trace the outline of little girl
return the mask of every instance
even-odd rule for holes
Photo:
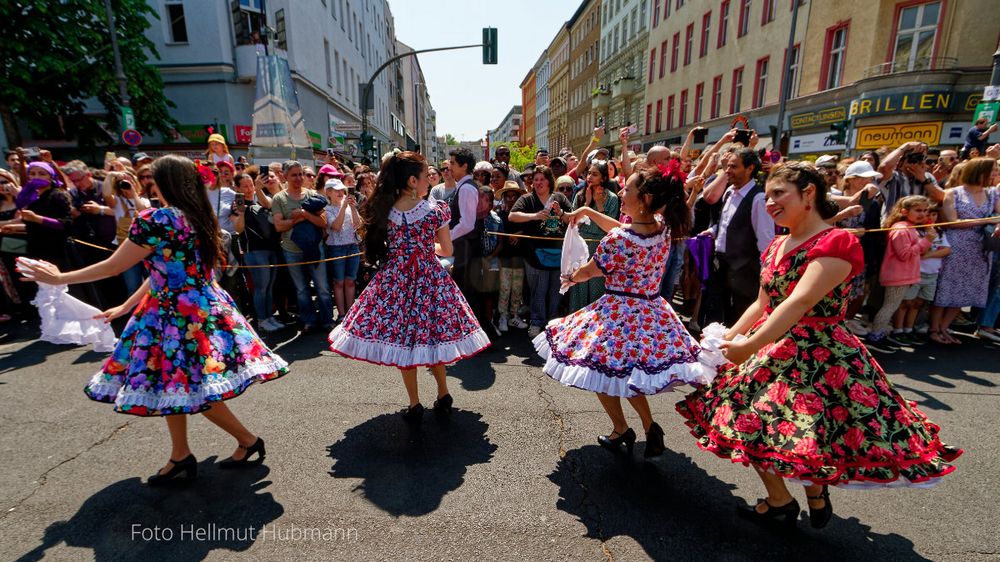
[[[715,369],[699,362],[701,348],[685,329],[667,301],[660,296],[659,288],[670,244],[670,233],[685,229],[690,219],[684,198],[683,183],[679,171],[651,166],[629,178],[620,194],[621,213],[632,220],[625,225],[586,205],[567,215],[575,222],[585,215],[607,234],[599,244],[591,260],[562,281],[569,284],[581,283],[598,276],[606,277],[605,293],[596,301],[564,318],[552,320],[533,341],[536,350],[545,361],[544,372],[562,384],[594,392],[613,423],[613,433],[597,438],[601,445],[614,451],[632,451],[637,435],[628,425],[619,400],[624,396],[639,416],[646,434],[645,458],[656,457],[665,451],[662,429],[653,420],[646,395],[656,394],[683,383],[706,384],[715,376]],[[661,213],[666,226],[654,217]]]
[[[889,228],[887,248],[880,270],[880,283],[886,289],[882,306],[874,318],[868,338],[869,343],[878,344],[886,338],[890,327],[890,321],[912,285],[920,282],[920,257],[929,250],[937,235],[933,229],[929,229],[924,237],[919,236],[914,226],[925,224],[930,202],[925,196],[907,196],[897,202],[883,222],[883,227]]]
[[[324,188],[329,204],[326,208],[327,225],[326,258],[341,258],[328,262],[328,273],[333,289],[334,299],[338,313],[337,321],[342,320],[355,301],[355,282],[360,264],[359,248],[355,221],[358,213],[356,200],[352,195],[348,195],[347,187],[338,179],[333,178],[326,181]]]
[[[519,329],[527,329],[528,324],[518,316],[518,312],[522,304],[523,290],[525,275],[524,262],[518,246],[520,240],[515,237],[502,237],[498,256],[500,261],[500,286],[498,300],[499,319],[498,330],[505,333],[512,327]],[[515,225],[507,219],[514,204],[525,191],[512,181],[507,181],[495,196],[500,202],[498,214],[503,224],[503,232],[512,232],[517,230]]]
[[[942,259],[951,254],[951,247],[943,230],[936,228],[927,228],[925,232],[932,232],[936,233],[936,238],[932,239],[930,249],[922,255],[920,263],[920,281],[910,287],[900,311],[901,317],[897,325],[901,326],[902,334],[897,336],[894,331],[894,340],[902,337],[905,342],[912,343],[923,343],[913,333],[913,329],[920,311],[926,303],[933,303],[936,292],[938,275],[942,266]],[[940,208],[940,204],[934,203],[930,207],[924,224],[937,224]],[[937,343],[948,343],[940,333],[932,332],[929,337],[933,341]]]
[[[210,157],[213,164],[217,164],[221,161],[226,161],[231,164],[235,165],[234,159],[230,153],[224,137],[220,134],[214,133],[208,137],[208,148],[206,152],[206,157]]]
[[[447,256],[453,252],[449,229],[450,211],[447,203],[432,204],[424,198],[429,191],[428,168],[423,156],[407,151],[393,154],[383,166],[373,193],[359,209],[364,226],[364,244],[367,262],[379,265],[379,270],[341,323],[329,335],[331,350],[347,357],[400,369],[409,399],[409,407],[402,413],[405,421],[418,424],[424,411],[419,399],[416,373],[419,366],[429,366],[437,384],[437,399],[432,408],[439,419],[447,419],[451,413],[453,401],[446,384],[445,365],[473,355],[488,347],[489,341],[457,286],[438,262],[436,255]]]

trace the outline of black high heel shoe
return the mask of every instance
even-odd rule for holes
[[[633,429],[629,428],[624,432],[618,435],[618,437],[604,436],[598,436],[598,443],[605,448],[618,453],[622,452],[622,446],[624,443],[626,451],[630,454],[632,453],[636,439],[636,434]],[[613,435],[618,432],[614,432],[610,435]]]
[[[823,485],[821,493],[817,496],[807,496],[807,499],[814,500],[824,500],[824,507],[817,509],[809,508],[811,526],[816,529],[822,529],[827,525],[832,517],[833,512],[828,487],[827,485]]]
[[[243,449],[247,452],[242,459],[234,459],[231,457],[220,462],[219,469],[228,469],[245,468],[259,465],[264,461],[266,454],[263,440],[259,437],[249,448],[238,444],[238,449]],[[249,459],[256,454],[256,458],[252,460]]]
[[[650,458],[660,456],[665,452],[664,435],[662,428],[657,423],[653,422],[646,434],[646,443],[644,451],[644,458]]]
[[[788,528],[795,528],[801,508],[795,499],[785,505],[780,507],[776,507],[769,503],[766,498],[762,500],[768,507],[767,511],[761,513],[756,510],[756,505],[745,505],[737,507],[737,515],[742,518],[760,523],[771,524],[781,524]]]
[[[424,408],[419,402],[415,406],[410,406],[405,410],[403,411],[401,415],[404,421],[410,424],[415,424],[420,423],[424,413]]]
[[[446,394],[446,395],[436,400],[433,405],[433,410],[436,417],[440,420],[445,420],[451,417],[452,411],[453,400],[450,394]]]
[[[182,460],[176,461],[172,459],[170,461],[174,466],[167,472],[162,474],[158,472],[147,479],[147,485],[153,487],[162,486],[172,482],[181,483],[189,483],[195,480],[197,473],[197,461],[193,454],[190,454]]]

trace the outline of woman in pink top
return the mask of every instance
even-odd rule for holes
[[[924,196],[907,196],[898,201],[883,222],[883,227],[890,227],[886,251],[880,271],[880,283],[886,289],[883,305],[874,318],[871,331],[868,336],[868,341],[872,343],[881,342],[886,336],[890,326],[889,322],[903,300],[910,286],[920,281],[920,261],[922,254],[928,251],[937,235],[933,229],[929,229],[923,238],[919,236],[914,227],[918,224],[924,224],[931,202]]]

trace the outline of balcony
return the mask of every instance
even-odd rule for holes
[[[602,87],[596,88],[592,91],[592,108],[596,110],[606,108],[610,106],[611,98],[612,96],[610,90]]]
[[[631,99],[636,92],[636,81],[633,77],[627,76],[617,78],[612,85],[612,97],[616,99],[620,98]]]
[[[893,61],[874,66],[865,70],[864,77],[869,78],[911,72],[918,72],[940,70],[952,70],[958,67],[958,59],[954,57],[920,57],[911,62],[907,60]]]
[[[258,55],[255,45],[240,45],[235,48],[235,54],[238,80],[245,82],[253,81],[256,77],[257,73],[257,59]]]

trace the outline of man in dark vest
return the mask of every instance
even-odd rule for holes
[[[479,189],[472,176],[472,171],[476,163],[476,158],[470,150],[465,148],[456,148],[449,153],[449,166],[451,175],[456,181],[455,191],[445,195],[445,200],[449,205],[452,217],[449,226],[454,250],[453,255],[455,259],[452,275],[456,283],[467,297],[467,267],[475,252],[480,250],[479,241],[481,233],[476,232],[476,214],[479,198]]]
[[[725,168],[729,183],[723,196],[723,206],[718,223],[713,226],[715,241],[714,267],[709,283],[709,321],[722,321],[731,328],[757,298],[760,288],[761,256],[775,236],[775,223],[764,207],[766,199],[762,183],[758,183],[755,178],[759,175],[761,164],[758,154],[753,149],[745,148],[736,152],[728,158]]]

